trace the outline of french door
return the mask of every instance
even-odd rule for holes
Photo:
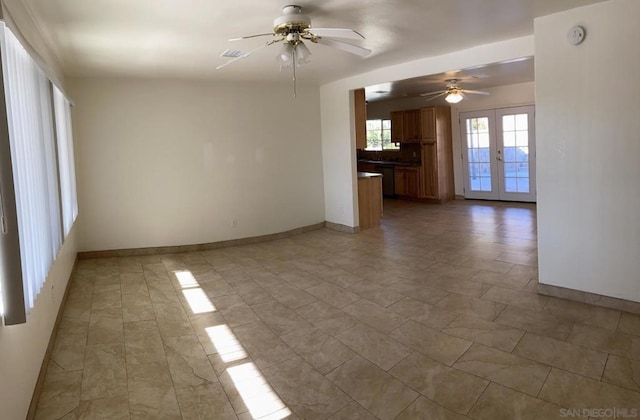
[[[535,169],[535,126],[533,106],[526,106],[461,113],[460,117],[463,157],[465,198],[495,200],[536,202]]]

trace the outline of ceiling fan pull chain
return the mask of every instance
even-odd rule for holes
[[[292,64],[293,72],[293,96],[295,99],[297,95],[296,82],[296,69],[297,63],[296,54],[296,50],[295,46],[293,47],[292,48],[292,52],[293,66]]]

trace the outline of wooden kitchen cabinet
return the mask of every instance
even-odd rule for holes
[[[403,127],[404,123],[403,118],[403,111],[395,111],[390,113],[391,127],[391,142],[404,142],[404,132]]]
[[[421,148],[420,189],[419,194],[420,198],[442,203],[454,199],[455,195],[453,175],[453,160],[450,107],[431,107],[421,109],[423,138],[421,144]]]
[[[403,112],[403,142],[420,142],[423,136],[422,135],[421,110],[408,110]]]
[[[365,89],[354,89],[354,101],[355,125],[356,149],[362,150],[367,147],[366,128],[366,106]]]
[[[393,142],[408,143],[419,143],[422,137],[421,110],[408,110],[406,111],[395,111],[390,113],[391,125],[391,139]]]
[[[396,167],[394,172],[395,184],[395,194],[400,197],[419,198],[419,172],[418,167]]]
[[[383,210],[382,187],[382,176],[379,174],[360,172],[358,174],[358,203],[359,225],[360,229],[364,229],[379,226]]]

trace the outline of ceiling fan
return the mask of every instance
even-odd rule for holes
[[[247,57],[258,50],[280,42],[282,46],[276,57],[282,68],[293,67],[294,97],[295,97],[295,68],[310,61],[311,52],[304,43],[304,40],[332,47],[353,54],[364,57],[372,52],[368,49],[338,40],[334,38],[357,40],[364,40],[364,36],[352,29],[336,28],[312,28],[310,18],[302,13],[302,8],[298,5],[285,5],[282,9],[282,15],[274,20],[273,32],[253,35],[229,39],[229,41],[237,41],[266,36],[271,36],[275,38],[256,48],[240,55],[216,67],[218,70],[234,62]]]
[[[489,92],[473,90],[462,89],[458,83],[460,81],[457,79],[446,79],[447,84],[445,90],[421,94],[420,96],[428,96],[427,101],[435,99],[442,96],[445,96],[445,100],[450,103],[457,103],[464,99],[464,94],[469,94],[490,95]]]

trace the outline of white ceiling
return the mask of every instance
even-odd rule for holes
[[[275,57],[277,45],[262,50],[221,70],[214,68],[229,59],[218,56],[227,48],[249,51],[269,39],[259,38],[228,43],[229,38],[272,31],[272,20],[279,16],[287,0],[20,0],[27,6],[62,63],[65,74],[74,76],[103,75],[158,77],[199,78],[218,80],[291,80],[288,71],[280,72]],[[533,18],[603,0],[296,0],[312,20],[312,27],[341,27],[354,29],[365,36],[366,40],[355,43],[374,51],[365,59],[320,45],[310,45],[313,61],[298,71],[298,83],[323,83],[381,67],[488,43],[533,34]]]

